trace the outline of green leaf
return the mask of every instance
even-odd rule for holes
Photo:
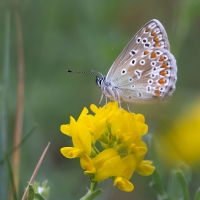
[[[2,95],[0,99],[0,151],[0,158],[4,157],[4,152],[7,148],[8,138],[8,125],[9,119],[8,112],[9,98],[8,98],[10,90],[9,89],[9,81],[10,75],[9,77],[10,55],[10,40],[11,36],[10,32],[11,13],[10,9],[5,9],[4,16],[2,11],[1,16],[5,18],[5,23],[1,30],[3,31],[3,29],[5,30],[4,34],[4,38],[2,34],[1,38],[3,38],[4,46],[5,47],[1,49],[4,50],[4,56],[0,59],[2,60],[3,58],[3,66],[1,62],[1,66],[2,69],[1,74],[1,79],[2,77],[1,84],[0,95]],[[6,163],[2,163],[1,165],[0,163],[0,183],[1,187],[0,192],[0,198],[3,199],[7,199],[8,195],[8,184],[9,186],[6,170]]]
[[[12,194],[12,198],[15,200],[17,200],[17,194],[16,187],[14,181],[14,177],[12,168],[9,158],[7,151],[5,154],[6,162],[8,167],[9,179],[11,187]]]
[[[23,145],[24,142],[25,144],[25,142],[31,135],[36,129],[37,127],[35,124],[27,134],[26,134],[18,145],[12,149],[7,153],[9,157],[11,155],[12,155],[14,151],[15,151]],[[3,157],[1,160],[0,158],[0,164],[4,163],[4,159],[5,160]]]
[[[38,193],[35,193],[35,197],[34,200],[46,200],[46,198],[42,195]]]
[[[176,175],[176,171],[174,169],[170,174],[168,184],[168,190],[167,190],[170,195],[172,200],[182,199],[183,194],[181,193],[183,193],[181,188],[180,183]]]
[[[186,181],[186,180],[182,171],[182,170],[178,169],[180,170],[173,170],[170,177],[169,182],[169,191],[170,195],[172,198],[172,200],[182,199],[186,200],[190,200],[190,198],[188,188]]]
[[[194,200],[200,200],[200,188],[198,188],[195,194],[195,196]]]
[[[48,181],[46,180],[47,181],[43,181],[41,185],[39,182],[35,182],[33,183],[33,187],[35,191],[35,195],[36,193],[40,194],[43,198],[48,198],[50,190],[50,188],[48,186]]]
[[[150,182],[150,187],[152,187],[159,195],[163,195],[166,194],[166,193],[162,185],[161,177],[160,176],[157,170],[156,169],[152,175],[153,180],[154,181]]]
[[[176,173],[176,175],[178,179],[180,182],[181,188],[183,192],[183,194],[184,200],[190,200],[190,198],[188,188],[186,181],[186,180],[182,171],[181,170],[177,170]]]
[[[102,193],[103,190],[101,189],[97,189],[99,190],[96,190],[92,192],[89,190],[84,197],[83,197],[79,200],[92,200],[101,193]]]
[[[35,194],[34,189],[32,185],[29,185],[28,194],[27,200],[34,200]]]

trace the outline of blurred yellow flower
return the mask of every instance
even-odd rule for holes
[[[167,160],[168,165],[176,165],[180,163],[180,161],[185,163],[191,166],[192,167],[198,166],[200,163],[200,98],[198,98],[193,104],[188,107],[188,111],[184,111],[184,112],[175,122],[173,126],[169,131],[167,134],[163,135],[158,138],[158,146],[161,157],[165,160]]]
[[[87,108],[84,108],[77,121],[72,117],[70,117],[70,124],[61,125],[61,132],[71,137],[72,139],[73,147],[65,147],[61,148],[61,153],[68,158],[80,158],[80,164],[86,174],[95,182],[102,181],[110,177],[113,179],[115,185],[120,189],[127,192],[131,192],[134,188],[133,184],[129,181],[134,172],[137,171],[140,175],[147,176],[153,173],[155,167],[153,167],[151,161],[143,160],[147,150],[146,144],[142,140],[142,136],[147,133],[148,127],[145,123],[144,115],[131,113],[119,108],[117,102],[111,102],[99,109],[96,105],[91,105],[91,109],[94,113],[94,115],[88,114]]]

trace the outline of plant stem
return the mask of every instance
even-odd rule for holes
[[[95,191],[96,187],[98,183],[98,182],[91,181],[90,188],[91,193],[92,192]]]
[[[14,0],[15,20],[16,27],[16,31],[18,47],[18,82],[17,101],[17,108],[15,125],[14,138],[14,147],[18,145],[20,143],[21,139],[23,122],[23,112],[24,92],[24,59],[23,44],[23,40],[21,22],[19,8],[19,4],[18,0]],[[13,155],[14,182],[15,182],[16,189],[18,192],[19,176],[19,172],[20,156],[20,152],[18,149]]]
[[[5,13],[5,28],[4,47],[4,52],[3,71],[2,69],[3,75],[2,90],[2,107],[0,115],[0,120],[1,118],[0,125],[0,159],[3,159],[5,150],[7,149],[7,143],[8,127],[7,129],[8,123],[8,119],[7,121],[8,115],[8,104],[9,84],[9,73],[10,53],[10,10],[6,10]],[[0,186],[1,184],[0,191],[0,199],[7,199],[8,197],[8,186],[7,188],[8,182],[8,178],[6,172],[6,167],[5,163],[1,163],[3,164],[0,164]]]

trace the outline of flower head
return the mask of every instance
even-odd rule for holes
[[[84,108],[77,121],[72,117],[70,117],[70,124],[61,125],[61,132],[71,137],[72,139],[73,147],[65,147],[61,148],[61,153],[68,158],[80,158],[80,166],[84,169],[84,173],[90,176],[93,181],[102,181],[110,177],[114,180],[114,185],[117,185],[119,189],[129,192],[133,190],[134,188],[133,184],[129,181],[135,171],[144,176],[152,174],[155,168],[151,165],[151,161],[143,160],[147,150],[146,144],[142,140],[142,136],[147,133],[148,127],[145,123],[144,115],[131,113],[119,108],[117,102],[111,102],[99,109],[96,105],[91,105],[91,109],[94,113],[94,115],[88,114],[88,110]]]
[[[165,160],[167,160],[166,164],[167,163],[173,166],[174,165],[178,165],[183,162],[194,168],[200,164],[200,108],[200,97],[199,97],[192,103],[194,104],[189,104],[187,109],[183,111],[183,112],[177,119],[173,126],[171,128],[166,134],[159,137],[157,141],[159,145],[158,145],[160,156]]]

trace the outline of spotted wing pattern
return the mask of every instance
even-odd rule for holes
[[[106,82],[110,83],[117,91],[118,95],[120,99],[129,102],[140,100],[149,100],[154,98],[158,98],[162,99],[169,95],[171,95],[175,89],[175,85],[177,78],[177,70],[176,61],[174,57],[170,52],[170,47],[166,31],[162,25],[158,20],[151,20],[140,29],[129,43],[122,52],[113,64],[106,77]]]

